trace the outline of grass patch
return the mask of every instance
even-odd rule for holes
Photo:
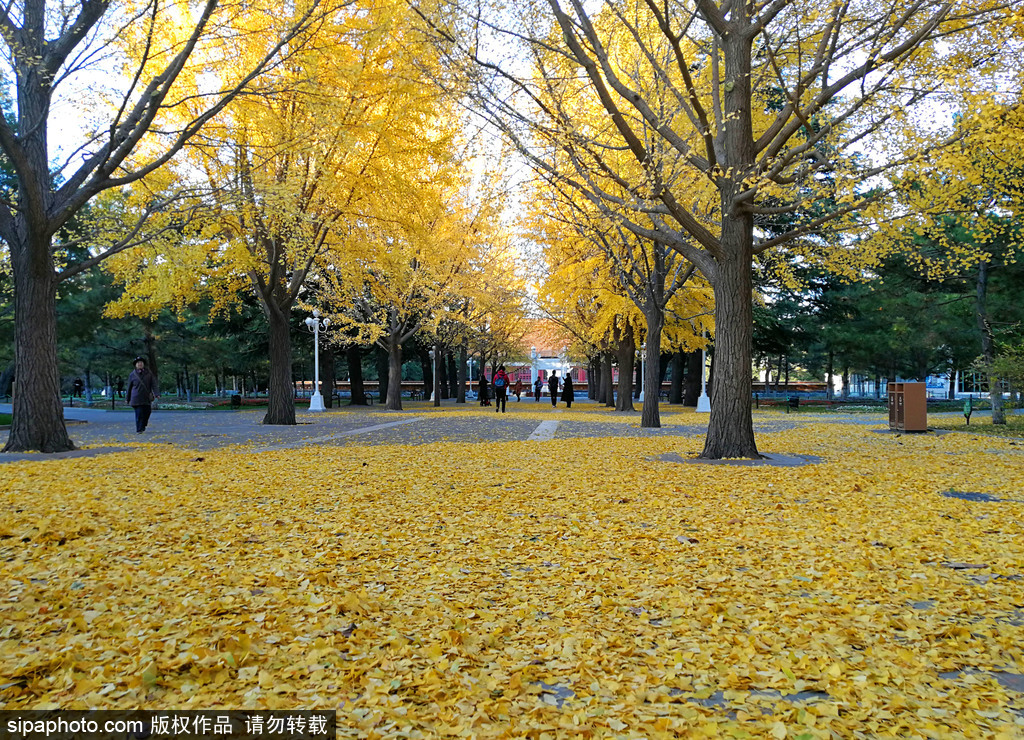
[[[12,422],[12,414],[0,413],[0,426],[9,426]]]

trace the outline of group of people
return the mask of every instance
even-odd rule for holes
[[[490,392],[493,388],[496,413],[505,413],[509,390],[513,392],[520,402],[524,387],[521,379],[517,378],[513,386],[504,365],[499,365],[489,384],[485,375],[481,374],[478,384],[478,399],[481,406],[491,406]],[[561,380],[555,371],[547,381],[552,407],[557,407],[559,392],[561,388],[561,398],[566,404],[567,408],[571,408],[574,397],[574,391],[571,376],[567,375]],[[544,381],[538,376],[533,385],[535,401],[539,402],[543,393]]]

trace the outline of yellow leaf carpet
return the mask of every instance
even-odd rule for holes
[[[696,455],[700,437],[558,439],[542,442],[309,447],[256,454],[241,447],[200,452],[152,446],[102,457],[6,464],[0,494],[0,699],[6,708],[336,708],[344,738],[527,737],[1024,738],[1024,704],[1006,679],[1024,673],[1024,447],[1010,440],[955,434],[921,437],[880,435],[861,425],[815,424],[759,437],[761,451],[821,456],[823,463],[799,468],[705,466],[658,461],[659,454]]]

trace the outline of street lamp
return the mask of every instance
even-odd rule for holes
[[[701,376],[701,394],[698,401],[696,412],[701,413],[709,413],[711,409],[710,399],[707,394],[706,385],[706,349],[702,349]]]
[[[440,406],[440,376],[438,363],[434,358],[440,358],[441,354],[435,348],[431,348],[428,352],[431,361],[433,378],[432,391],[433,406]]]
[[[319,371],[318,350],[319,332],[322,330],[326,331],[329,324],[329,318],[320,319],[319,311],[314,309],[312,313],[312,317],[307,317],[304,322],[308,330],[314,334],[314,392],[311,396],[310,400],[309,411],[314,412],[321,412],[325,411],[324,401],[320,390]]]
[[[640,387],[639,401],[643,404],[645,397],[645,374],[644,369],[645,365],[646,343],[642,343],[641,348],[641,364]]]

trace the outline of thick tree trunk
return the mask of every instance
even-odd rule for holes
[[[401,392],[402,370],[402,348],[396,337],[392,336],[388,340],[388,366],[386,400],[385,409],[395,411],[402,410]]]
[[[739,258],[719,261],[719,271],[714,286],[715,308],[715,333],[714,380],[710,388],[711,409],[705,447],[700,456],[704,459],[743,458],[759,458],[753,431],[751,401],[752,390],[751,371],[752,343],[752,285],[750,264],[750,250],[749,246]],[[723,242],[743,236],[729,233],[739,219],[725,217],[723,224]]]
[[[57,352],[56,313],[56,284],[47,248],[31,250],[42,255],[40,259],[26,258],[27,247],[11,245],[11,259],[14,264],[15,342],[15,371],[13,385],[13,421],[4,452],[21,452],[33,450],[44,452],[62,452],[76,449],[66,430],[61,401],[61,390]]]
[[[619,340],[616,353],[619,372],[619,391],[616,406],[616,411],[634,411],[632,387],[634,361],[636,349],[633,331],[631,326],[627,324],[625,328],[619,334]]]
[[[678,351],[672,355],[671,366],[671,383],[669,401],[670,404],[681,404],[683,401],[683,382],[684,360],[684,352]]]
[[[753,431],[752,414],[752,313],[753,215],[743,207],[743,194],[748,187],[743,178],[753,173],[757,154],[754,147],[751,101],[752,34],[730,33],[721,36],[726,86],[721,102],[726,122],[718,141],[724,160],[721,164],[728,174],[721,190],[722,211],[720,241],[721,251],[712,280],[715,302],[715,337],[710,388],[711,407],[706,442],[701,455],[702,459],[759,458]],[[741,2],[730,11],[729,22],[735,31],[742,26],[749,11],[747,4]]]
[[[989,316],[987,312],[988,261],[980,262],[976,287],[976,318],[982,341],[982,357],[985,367],[989,384],[989,394],[992,410],[992,425],[1005,425],[1006,421],[1003,405],[1003,396],[999,380],[992,372],[992,367],[995,357],[995,344]]]
[[[466,389],[468,365],[468,352],[467,347],[463,344],[459,350],[459,357],[457,367],[457,384],[456,403],[461,404],[466,404]]]
[[[603,362],[602,377],[603,397],[603,402],[606,407],[614,408],[616,404],[615,401],[615,388],[613,368],[613,357],[611,351],[605,351],[602,356]]]
[[[351,396],[349,405],[356,405],[367,406],[367,401],[362,370],[362,351],[360,347],[356,345],[349,345],[346,349],[346,355]]]
[[[262,424],[275,425],[296,425],[294,393],[292,381],[292,361],[289,313],[276,307],[270,307],[265,304],[265,314],[268,320],[269,340],[269,360],[268,409]]]
[[[587,394],[588,399],[597,400],[597,384],[599,376],[598,370],[599,364],[592,358],[588,358]]]
[[[321,392],[324,402],[325,408],[333,408],[333,402],[336,385],[336,359],[334,349],[325,344],[320,351],[320,368]]]
[[[659,309],[646,315],[647,333],[647,339],[643,372],[644,376],[642,381],[645,391],[641,419],[641,428],[660,428],[659,392],[661,376],[660,351],[663,319],[663,313]]]

